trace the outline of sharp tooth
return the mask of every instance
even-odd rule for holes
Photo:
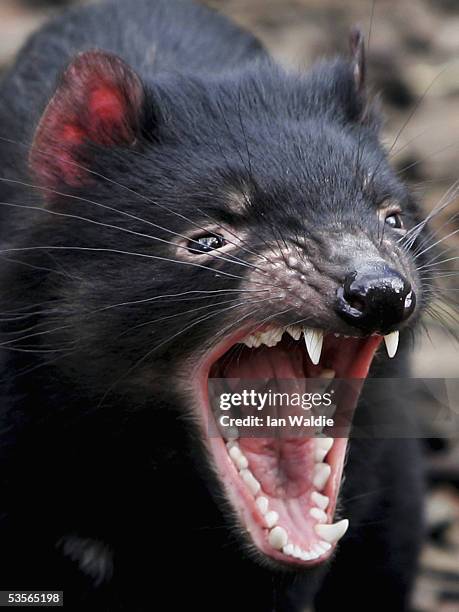
[[[281,339],[283,334],[283,329],[279,328],[274,328],[265,332],[260,335],[261,342],[269,347],[276,346]]]
[[[312,507],[309,512],[310,515],[315,519],[321,523],[325,523],[327,521],[327,517],[326,513],[322,510],[316,507]]]
[[[259,496],[255,501],[256,504],[262,515],[265,515],[268,511],[268,499],[263,496]]]
[[[303,330],[306,347],[310,358],[313,364],[316,365],[319,363],[322,349],[323,341],[323,331],[317,329],[307,328],[305,327]]]
[[[317,523],[314,528],[317,535],[325,541],[331,544],[335,544],[345,533],[347,530],[350,522],[346,519],[345,519],[333,524],[323,524]]]
[[[240,473],[241,478],[246,484],[254,496],[260,491],[261,486],[252,473],[249,469],[243,469]]]
[[[316,463],[321,463],[324,459],[333,445],[335,439],[331,438],[316,438],[315,441],[315,447],[314,458]]]
[[[268,528],[272,528],[273,527],[277,524],[279,517],[278,513],[274,511],[269,511],[264,517]]]
[[[286,331],[290,334],[293,339],[298,340],[300,339],[302,330],[301,327],[297,326],[288,326]]]
[[[291,556],[293,552],[294,548],[292,544],[287,544],[287,545],[283,547],[283,553]]]
[[[287,533],[285,529],[279,526],[275,526],[269,533],[268,540],[271,546],[276,549],[280,550],[287,545],[288,539]]]
[[[326,510],[328,506],[329,502],[329,498],[326,496],[321,494],[314,490],[311,494],[311,500],[315,505],[317,507],[322,510]]]
[[[251,336],[248,336],[242,340],[242,343],[248,347],[251,348],[253,347],[254,340],[255,340],[254,336],[250,335]]]
[[[391,333],[384,336],[384,340],[386,345],[387,352],[389,357],[392,358],[394,357],[397,351],[399,340],[399,331],[395,331]]]
[[[315,488],[319,490],[319,491],[323,489],[330,475],[331,471],[331,467],[326,463],[317,463],[314,468],[313,483]]]
[[[261,338],[259,334],[255,334],[257,335],[254,335],[253,343],[253,347],[256,348],[258,348],[262,343],[262,342]]]

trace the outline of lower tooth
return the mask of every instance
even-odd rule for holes
[[[329,543],[321,540],[320,542],[319,540],[318,546],[320,546],[324,552],[326,552],[331,549],[332,545]]]
[[[281,550],[287,545],[288,539],[287,533],[285,529],[279,526],[275,526],[269,533],[268,540],[271,546],[277,550]]]
[[[292,544],[288,544],[283,547],[282,552],[287,555],[292,555],[293,551],[294,548]]]
[[[251,471],[247,469],[243,469],[240,473],[241,478],[246,484],[253,495],[256,495],[260,490],[261,486],[260,484],[253,475]]]
[[[316,491],[313,491],[311,495],[311,500],[316,507],[322,510],[326,510],[328,506],[329,502],[329,498],[326,496],[321,494]]]
[[[293,556],[297,558],[301,559],[303,552],[301,548],[299,546],[295,545],[293,549]]]
[[[319,491],[323,489],[329,477],[331,472],[331,468],[328,464],[324,463],[317,463],[314,468],[314,472],[313,481],[314,487],[319,490]]]
[[[268,527],[269,528],[273,527],[277,524],[279,517],[278,513],[274,511],[269,511],[265,516],[265,521]]]
[[[312,507],[309,512],[312,517],[318,521],[322,523],[324,523],[327,521],[327,517],[326,513],[322,510],[318,509],[320,508]]]
[[[248,461],[241,451],[238,445],[234,444],[229,450],[229,454],[231,458],[239,470],[246,469],[248,466]]]
[[[334,439],[329,437],[316,438],[314,442],[315,446],[314,455],[315,462],[322,462],[330,450],[334,443]]]
[[[344,519],[334,524],[316,524],[314,528],[317,535],[326,542],[330,544],[334,544],[344,535],[347,530],[349,523],[348,519]]]
[[[259,496],[255,501],[256,504],[262,515],[265,515],[268,511],[268,499],[263,496]]]

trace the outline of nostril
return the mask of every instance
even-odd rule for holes
[[[369,332],[378,331],[384,333],[391,330],[411,315],[414,310],[416,302],[416,296],[409,283],[401,274],[385,265],[381,266],[373,265],[369,268],[348,274],[344,280],[343,284],[337,291],[336,312],[350,324]]]
[[[357,296],[349,295],[351,296],[346,296],[347,301],[351,308],[352,308],[358,311],[363,312],[365,308],[365,301],[361,298]]]

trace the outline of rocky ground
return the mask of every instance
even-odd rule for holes
[[[373,12],[371,0],[206,0],[209,4],[226,13],[256,33],[278,59],[287,65],[306,67],[317,57],[346,51],[349,26],[360,23],[369,38],[369,79],[373,90],[382,96],[386,113],[385,138],[397,169],[413,186],[422,199],[426,212],[432,210],[458,178],[459,152],[459,0],[376,0]],[[459,612],[459,444],[453,440],[433,441],[429,444],[430,491],[427,509],[429,531],[422,559],[420,576],[413,606],[417,612]],[[415,373],[420,377],[459,377],[459,347],[450,334],[458,331],[458,310],[444,296],[454,296],[457,285],[456,277],[445,277],[442,282],[449,290],[437,295],[435,310],[426,319],[429,331],[419,343],[414,359]],[[0,69],[9,63],[25,37],[53,12],[72,2],[65,0],[0,0]],[[442,235],[459,230],[459,198],[452,198],[452,204],[435,222]],[[457,250],[458,242],[456,234],[448,240],[448,246]],[[432,429],[432,437],[439,431]]]

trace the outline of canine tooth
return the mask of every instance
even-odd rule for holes
[[[325,523],[327,521],[327,517],[326,513],[322,510],[316,507],[312,507],[309,512],[310,515],[315,519],[321,523]]]
[[[259,491],[261,487],[260,483],[256,479],[252,473],[249,469],[244,469],[240,471],[240,475],[242,479],[246,484],[253,495],[256,495]]]
[[[350,522],[346,519],[344,519],[334,524],[323,524],[317,523],[314,528],[317,535],[327,543],[334,544],[344,535],[347,530]]]
[[[264,516],[266,524],[267,524],[268,528],[270,528],[274,527],[277,523],[279,519],[279,516],[277,512],[273,511],[269,511]]]
[[[316,329],[304,327],[303,332],[307,351],[312,362],[315,366],[319,363],[322,349],[323,341],[323,331]]]
[[[329,502],[329,498],[327,496],[323,495],[316,491],[311,492],[311,500],[315,505],[317,507],[322,510],[326,510],[328,506]]]
[[[315,441],[315,445],[314,458],[316,463],[321,463],[324,459],[330,450],[334,442],[334,438],[324,437],[326,438],[317,438]]]
[[[299,340],[301,336],[302,330],[300,327],[296,326],[288,326],[287,328],[287,332],[290,334],[293,339],[298,340]]]
[[[394,357],[397,351],[399,340],[399,331],[395,331],[391,333],[384,336],[384,339],[388,355],[391,359]]]
[[[268,499],[263,496],[259,496],[255,501],[256,504],[262,515],[265,515],[268,511]]]
[[[317,463],[314,468],[313,483],[314,487],[319,490],[319,491],[323,489],[331,473],[331,467],[326,463]]]
[[[288,539],[287,533],[285,529],[279,526],[275,526],[269,533],[268,540],[271,546],[276,549],[280,550],[287,545]]]

